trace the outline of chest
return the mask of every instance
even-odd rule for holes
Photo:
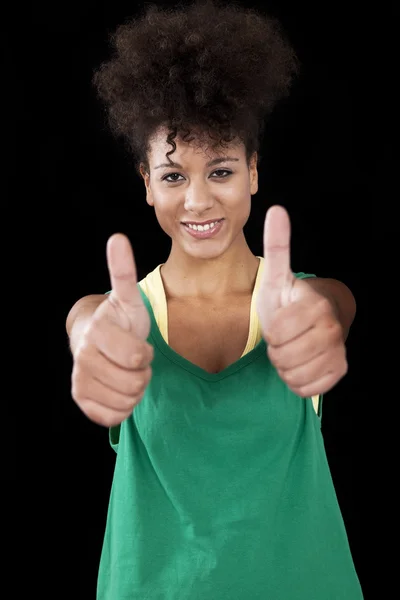
[[[168,343],[173,350],[194,364],[210,373],[218,373],[233,363],[240,359],[246,346],[249,334],[250,318],[251,296],[246,296],[220,306],[210,302],[186,303],[179,300],[168,300]]]

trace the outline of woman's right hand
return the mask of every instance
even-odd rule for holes
[[[150,364],[153,358],[153,347],[146,341],[150,331],[150,318],[137,285],[137,275],[133,252],[128,239],[123,234],[115,234],[107,242],[107,260],[111,283],[112,291],[96,309],[89,321],[73,352],[72,387],[71,391],[73,399],[87,417],[98,424],[108,427],[117,425],[130,416],[134,408],[142,398],[152,375]]]

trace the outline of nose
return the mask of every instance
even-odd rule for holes
[[[209,189],[206,189],[206,186],[198,182],[197,182],[190,185],[186,192],[185,201],[184,207],[187,213],[193,213],[200,216],[212,207],[214,202],[211,194]]]

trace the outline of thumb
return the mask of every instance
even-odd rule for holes
[[[122,305],[137,306],[140,295],[137,285],[137,275],[133,252],[131,245],[127,237],[122,234],[115,234],[109,238],[107,245],[107,261],[112,290],[111,295]]]
[[[274,300],[274,305],[279,301],[280,306],[284,300],[284,296],[289,295],[293,280],[293,276],[290,264],[290,244],[291,228],[289,216],[286,210],[281,206],[276,205],[269,209],[266,216],[264,228],[264,260],[263,283],[264,292],[267,293],[269,298]]]

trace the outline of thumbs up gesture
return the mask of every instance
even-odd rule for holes
[[[95,310],[75,350],[72,374],[72,397],[84,413],[94,422],[109,427],[119,424],[131,414],[135,405],[140,401],[151,378],[151,369],[150,364],[153,357],[153,348],[146,340],[150,331],[150,319],[137,285],[137,276],[133,253],[128,239],[119,233],[109,239],[107,246],[107,259],[112,291]]]
[[[264,339],[266,340],[268,356],[281,378],[295,394],[305,397],[326,393],[347,373],[346,350],[342,327],[330,301],[311,287],[309,283],[294,276],[290,266],[290,221],[286,210],[280,206],[272,206],[267,213],[264,229],[264,268],[257,301],[257,310]]]

